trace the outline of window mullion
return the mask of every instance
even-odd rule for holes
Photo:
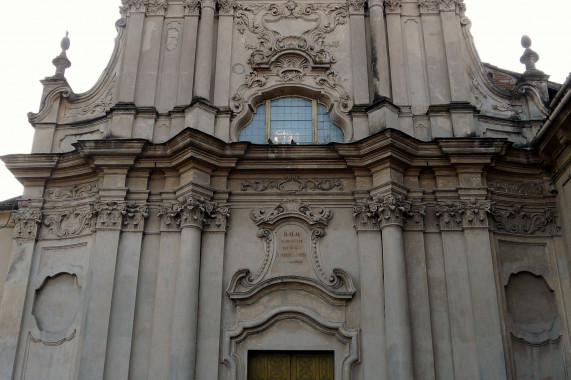
[[[267,100],[265,103],[266,110],[265,111],[265,121],[266,139],[264,143],[271,139],[271,125],[270,127],[271,121],[271,100]]]
[[[317,124],[317,102],[316,100],[312,100],[312,129],[313,139],[313,143],[316,144],[318,143]]]

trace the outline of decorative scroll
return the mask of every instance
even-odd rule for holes
[[[527,235],[540,234],[555,235],[559,233],[561,228],[557,222],[557,215],[555,209],[545,209],[545,211],[526,211],[522,205],[516,205],[509,209],[493,208],[491,212],[492,217],[495,222],[495,228],[500,232],[504,232],[514,234],[522,234]]]
[[[67,187],[57,188],[50,188],[46,189],[44,198],[47,200],[65,200],[77,198],[84,197],[96,194],[98,190],[99,182],[97,181],[88,183],[75,185]]]
[[[94,221],[96,220],[94,212],[92,209],[80,210],[82,209],[73,209],[62,211],[56,214],[47,214],[44,219],[44,225],[48,228],[45,230],[47,235],[59,238],[72,237],[80,235],[85,230],[91,230],[94,225]]]
[[[113,106],[115,102],[114,97],[115,88],[116,84],[116,78],[113,79],[107,88],[103,92],[103,93],[100,97],[90,104],[83,106],[79,108],[74,108],[70,107],[65,109],[64,119],[78,119],[85,116],[91,117],[95,117],[104,116],[106,112]]]
[[[294,216],[303,219],[312,225],[313,224],[320,223],[326,226],[333,217],[332,213],[330,209],[323,209],[315,212],[308,204],[297,200],[287,200],[277,204],[269,213],[263,209],[254,209],[251,214],[251,216],[254,222],[259,225],[262,223],[272,223],[279,219],[289,216]]]
[[[494,192],[505,193],[520,195],[544,195],[544,186],[543,182],[539,181],[528,181],[522,182],[508,181],[497,179],[492,179],[487,182],[489,186]]]
[[[255,179],[243,181],[241,184],[241,191],[247,191],[251,189],[256,192],[276,191],[299,192],[330,191],[334,190],[343,191],[344,188],[343,183],[340,179],[323,179],[319,178],[309,179],[303,179],[298,176],[286,176],[285,178],[279,179]]]

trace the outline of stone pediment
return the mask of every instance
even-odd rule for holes
[[[331,209],[323,209],[315,210],[306,203],[296,200],[287,200],[279,203],[271,209],[254,209],[251,214],[251,219],[260,227],[256,236],[262,240],[263,254],[261,262],[257,270],[253,272],[248,269],[240,269],[234,275],[227,290],[228,295],[235,300],[246,300],[260,294],[264,294],[275,288],[289,288],[311,292],[331,301],[352,299],[355,290],[351,277],[344,270],[336,268],[328,272],[322,258],[320,248],[320,241],[326,234],[326,228],[333,216]]]

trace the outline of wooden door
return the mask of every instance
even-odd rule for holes
[[[248,364],[248,380],[334,380],[334,375],[333,352],[312,352],[258,351],[249,353]]]

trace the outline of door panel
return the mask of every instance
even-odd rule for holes
[[[285,352],[259,351],[259,352],[249,352],[248,369],[248,380],[334,380],[334,374],[333,352]]]

